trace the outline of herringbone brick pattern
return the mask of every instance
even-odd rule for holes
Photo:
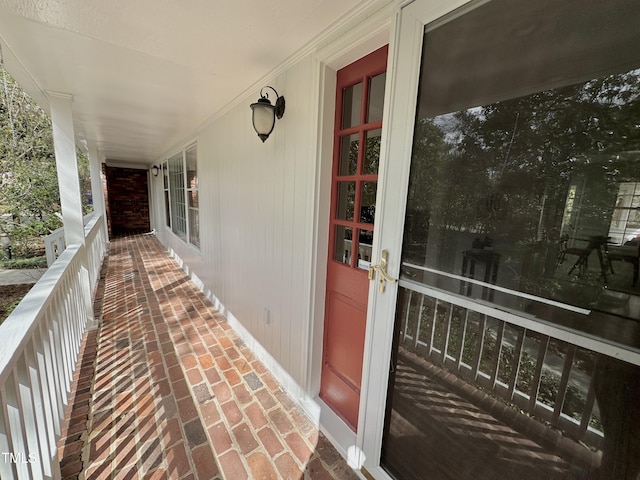
[[[59,448],[63,478],[116,479],[354,479],[358,477],[227,324],[225,320],[151,235],[138,235],[112,240],[105,274],[96,296],[96,313],[101,319],[99,330],[85,335],[68,420]]]

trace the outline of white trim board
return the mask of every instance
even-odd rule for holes
[[[170,256],[174,259],[213,305],[225,318],[229,325],[255,355],[257,359],[261,361],[282,387],[303,410],[316,427],[319,427],[320,415],[320,405],[312,398],[307,395],[305,391],[293,378],[275,359],[251,334],[235,316],[224,305],[211,290],[207,289],[202,281],[177,254],[174,249],[169,249]]]
[[[169,254],[180,266],[206,297],[227,321],[230,327],[234,330],[256,357],[263,363],[283,389],[302,410],[312,422],[315,427],[324,435],[353,469],[361,480],[368,480],[359,470],[362,463],[359,457],[360,452],[356,445],[356,435],[319,397],[311,398],[305,391],[251,334],[242,324],[224,305],[211,290],[207,289],[202,281],[195,273],[191,272],[189,268],[173,249],[169,249]]]
[[[205,285],[195,273],[189,271],[188,267],[172,248],[169,252],[200,290],[227,321],[229,325],[256,357],[260,360],[286,392],[302,409],[316,427],[320,427],[320,406],[313,398],[309,397],[303,388],[293,378],[263,346],[225,306],[211,290],[205,289]]]

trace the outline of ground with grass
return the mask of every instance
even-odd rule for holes
[[[9,315],[24,296],[33,286],[33,284],[17,284],[15,285],[0,285],[0,324]]]

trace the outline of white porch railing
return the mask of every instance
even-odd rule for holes
[[[1,480],[16,479],[59,479],[60,475],[56,442],[60,434],[82,337],[92,313],[92,295],[106,249],[106,234],[101,216],[95,215],[85,227],[86,249],[76,245],[69,246],[45,273],[0,327],[2,346],[0,350],[0,457],[0,476]],[[85,254],[88,261],[84,265]]]
[[[66,248],[66,245],[64,233],[64,227],[60,227],[44,238],[45,252],[48,266],[51,266],[55,260],[59,257]],[[91,212],[83,217],[85,228],[85,234],[86,236],[88,224],[95,215]]]
[[[105,231],[103,217],[96,214],[91,214],[85,217],[85,244],[87,251],[88,270],[91,293],[93,294],[99,277],[102,264],[107,248],[107,232]]]
[[[574,439],[596,448],[602,448],[603,437],[593,381],[593,375],[597,358],[588,345],[581,346],[566,341],[560,329],[547,326],[540,328],[536,321],[472,302],[467,299],[408,280],[401,280],[398,309],[400,317],[400,345],[433,364],[455,373],[460,377],[513,405],[526,414],[538,418],[553,428],[560,429]]]
[[[66,248],[66,244],[64,236],[64,228],[60,227],[44,238],[45,251],[47,263],[47,266],[51,266],[53,263],[61,254]]]

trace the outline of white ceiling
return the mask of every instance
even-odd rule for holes
[[[210,117],[241,95],[298,50],[320,35],[339,20],[380,0],[127,0],[0,0],[0,40],[6,67],[30,94],[46,108],[46,91],[72,94],[77,141],[96,144],[100,158],[110,163],[151,164],[170,148],[190,135]]]

